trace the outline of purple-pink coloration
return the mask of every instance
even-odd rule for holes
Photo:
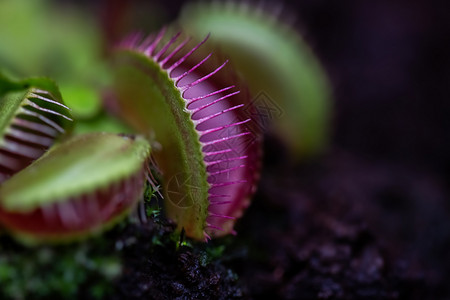
[[[206,239],[234,232],[233,227],[236,219],[242,216],[243,211],[250,203],[250,198],[255,190],[259,175],[261,151],[261,136],[245,108],[251,100],[245,87],[239,92],[234,88],[243,86],[238,78],[227,64],[228,60],[218,65],[213,59],[211,53],[206,54],[199,48],[207,42],[208,37],[189,50],[183,49],[190,41],[189,37],[177,45],[177,41],[181,34],[175,34],[165,45],[160,45],[165,36],[165,28],[155,36],[143,39],[139,34],[130,36],[121,44],[121,48],[134,50],[144,54],[159,65],[161,69],[166,71],[185,100],[185,110],[189,112],[191,119],[198,134],[199,141],[202,146],[203,158],[208,176],[209,189],[208,210],[209,214],[206,220],[204,236]]]
[[[102,189],[97,190],[93,193],[88,193],[62,200],[58,200],[53,203],[36,208],[26,213],[20,212],[11,212],[0,208],[0,221],[9,228],[13,228],[16,233],[28,234],[44,239],[52,238],[54,239],[87,234],[96,230],[100,230],[104,225],[121,215],[132,206],[142,193],[145,177],[145,170],[141,169],[136,175],[122,180]]]

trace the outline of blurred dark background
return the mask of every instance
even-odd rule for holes
[[[449,116],[450,112],[450,58],[449,54],[450,31],[449,4],[445,1],[430,1],[420,0],[398,1],[382,0],[372,1],[345,0],[341,1],[303,0],[286,3],[287,11],[296,11],[297,19],[296,26],[310,44],[326,68],[334,85],[335,107],[335,117],[333,125],[333,146],[351,151],[370,160],[388,160],[406,164],[443,175],[447,184],[450,170]],[[145,24],[147,30],[151,31],[176,18],[181,7],[186,1],[179,0],[171,1],[106,0],[97,2],[83,1],[89,5],[93,6],[104,19],[114,16],[122,20],[113,26],[103,23],[113,41],[129,29]]]
[[[297,5],[300,18],[306,29],[306,36],[311,42],[327,68],[335,86],[336,110],[335,144],[372,159],[386,159],[415,165],[420,168],[429,168],[447,175],[449,170],[449,148],[448,139],[450,106],[448,102],[450,77],[448,47],[450,29],[448,3],[435,1],[420,1],[300,1]]]

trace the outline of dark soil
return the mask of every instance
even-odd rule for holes
[[[238,272],[250,287],[252,296],[258,298],[270,294],[272,298],[293,299],[439,299],[450,294],[445,282],[450,270],[450,263],[445,249],[449,247],[450,228],[448,204],[444,190],[436,178],[398,165],[366,162],[342,151],[336,151],[318,163],[303,167],[299,170],[291,170],[286,166],[281,170],[278,164],[275,169],[264,177],[255,204],[250,210],[247,221],[241,223],[241,233],[247,236],[251,246],[249,257],[258,259],[243,259]]]
[[[123,252],[126,263],[125,273],[118,283],[118,299],[255,299],[263,298],[272,299],[444,299],[450,295],[446,280],[450,274],[450,263],[447,252],[450,242],[450,217],[446,195],[438,179],[432,175],[394,164],[370,163],[342,151],[335,151],[318,162],[294,169],[280,162],[267,166],[260,189],[251,208],[239,224],[237,237],[215,241],[206,246],[197,245],[175,249],[176,241],[155,247],[151,242],[157,228],[152,223],[139,228],[130,227],[134,234],[138,229],[142,235],[137,243]],[[222,243],[226,248],[221,256],[208,261],[207,249],[213,249]],[[170,234],[172,226],[158,228]]]

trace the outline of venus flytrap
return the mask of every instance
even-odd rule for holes
[[[294,31],[265,10],[247,3],[221,2],[190,6],[184,10],[179,24],[196,37],[192,39],[181,33],[169,34],[165,29],[148,37],[138,34],[130,35],[113,51],[111,75],[114,79],[105,102],[107,107],[118,115],[152,144],[152,156],[159,170],[166,213],[189,238],[202,240],[234,233],[234,224],[249,205],[259,179],[261,152],[261,124],[257,121],[258,105],[253,98],[262,91],[281,107],[284,115],[273,123],[277,133],[298,157],[316,153],[326,145],[329,108],[329,86],[323,72],[309,49]],[[34,241],[61,241],[87,236],[106,227],[128,211],[142,194],[145,172],[142,166],[149,161],[149,145],[141,138],[132,139],[109,134],[81,135],[54,147],[40,158],[59,136],[71,129],[69,109],[63,104],[57,87],[48,79],[33,79],[17,82],[0,77],[0,109],[0,180],[10,178],[0,188],[0,221],[17,236]],[[106,126],[93,122],[102,110],[94,104],[90,109],[75,111],[85,126],[79,127],[76,133],[90,132]],[[210,31],[213,35],[198,42],[194,40]],[[222,51],[232,59],[230,63],[221,56]],[[240,77],[243,73],[249,89]],[[72,95],[82,95],[76,88]],[[213,55],[209,50],[221,48]],[[117,210],[110,209],[117,204]]]
[[[67,287],[74,298],[87,286],[92,289],[94,283],[91,259],[82,269],[71,251],[68,256],[49,245],[78,241],[105,231],[134,211],[141,223],[127,228],[138,229],[128,237],[128,230],[108,240],[106,247],[100,239],[74,245],[74,249],[85,245],[116,256],[112,248],[120,252],[126,243],[142,242],[145,249],[151,244],[169,248],[173,246],[204,247],[203,266],[223,256],[225,247],[211,245],[199,246],[184,236],[201,241],[234,233],[235,224],[249,206],[260,176],[262,131],[268,129],[258,118],[261,112],[257,98],[261,91],[282,110],[282,116],[271,120],[277,134],[299,159],[322,150],[327,140],[329,112],[329,84],[316,59],[297,33],[272,13],[243,1],[213,2],[187,6],[177,26],[193,38],[181,33],[173,34],[163,30],[149,37],[139,34],[131,35],[113,50],[111,69],[99,57],[98,32],[86,18],[71,18],[62,11],[48,10],[44,0],[29,5],[26,0],[0,3],[0,24],[21,24],[15,31],[6,26],[0,28],[3,43],[0,47],[0,64],[22,74],[39,73],[56,78],[66,99],[64,104],[58,88],[51,80],[43,78],[14,81],[0,74],[0,226],[25,245],[44,245],[13,254],[18,260],[0,261],[3,268],[3,285],[12,286],[11,297],[36,297],[36,286],[43,289],[41,297],[66,296],[62,290]],[[53,254],[33,267],[34,255],[27,262],[22,255],[41,249],[51,249]],[[161,228],[149,240],[147,234],[138,238],[149,218]],[[115,260],[103,275],[109,280],[121,272]],[[161,218],[162,212],[177,223],[176,231]],[[148,162],[160,181],[159,187],[154,184]],[[156,195],[164,204],[164,209],[149,200]],[[127,135],[102,133],[98,131],[131,133]],[[98,89],[109,88],[99,97]],[[62,20],[67,26],[54,26]],[[52,290],[52,281],[60,290]],[[122,119],[112,117],[109,112],[114,113]],[[73,127],[72,117],[78,121]],[[190,257],[179,255],[182,260]]]
[[[80,239],[102,231],[125,217],[142,196],[145,184],[146,165],[150,152],[150,146],[145,139],[138,137],[119,136],[114,134],[97,133],[74,137],[54,147],[43,156],[5,182],[0,187],[0,220],[4,227],[20,240],[32,244],[48,242],[56,243]]]
[[[8,179],[8,178],[28,165],[43,154],[54,142],[71,130],[73,123],[70,114],[70,109],[63,104],[61,96],[57,87],[51,80],[44,78],[37,78],[24,80],[15,82],[0,75],[0,183]]]
[[[136,129],[147,136],[154,145],[152,155],[161,171],[166,210],[169,217],[175,220],[180,231],[184,229],[187,236],[199,240],[203,240],[232,233],[234,224],[248,205],[259,176],[260,144],[260,134],[254,130],[253,121],[245,114],[244,107],[249,101],[248,93],[235,89],[239,83],[235,75],[225,63],[217,64],[211,53],[200,57],[202,46],[208,38],[197,44],[191,44],[190,39],[178,34],[168,37],[162,29],[158,34],[146,38],[138,34],[125,39],[115,52],[114,57],[115,80],[114,85],[116,100],[111,106],[115,107],[117,113]]]

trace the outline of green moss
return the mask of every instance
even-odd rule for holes
[[[46,246],[30,248],[24,248],[4,236],[1,240],[0,253],[0,299],[48,299],[52,298],[63,299],[79,299],[80,295],[96,299],[106,298],[113,291],[111,282],[121,274],[121,263],[118,251],[110,251],[115,248],[113,242],[103,238],[92,240],[88,242],[69,246],[51,247]]]

